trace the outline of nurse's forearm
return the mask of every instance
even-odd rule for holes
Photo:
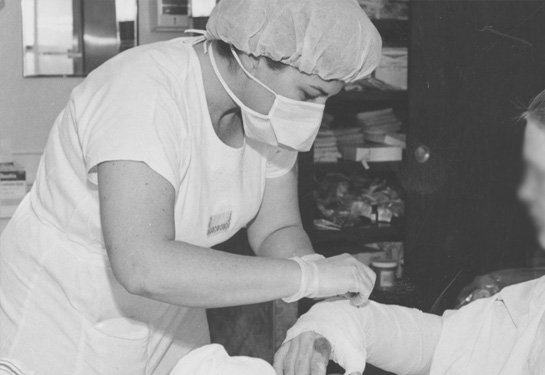
[[[272,233],[266,238],[258,249],[255,249],[256,254],[260,256],[279,258],[289,258],[314,253],[314,251],[310,240],[308,236],[301,226],[294,225],[284,227]]]
[[[120,281],[129,292],[168,303],[192,307],[220,307],[259,303],[289,296],[297,292],[301,276],[298,264],[291,260],[262,258],[257,257],[236,255],[216,250],[203,248],[176,241],[166,241],[161,244],[155,243],[153,249],[141,243],[138,249],[134,249],[132,259],[118,259],[126,264],[122,267]],[[128,277],[127,269],[132,270]]]

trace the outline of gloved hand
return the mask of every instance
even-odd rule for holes
[[[301,281],[299,290],[295,295],[288,297],[282,299],[286,302],[293,302],[305,297],[312,298],[323,298],[341,295],[351,299],[356,306],[361,306],[367,299],[372,291],[376,276],[373,271],[355,258],[348,254],[343,254],[327,258],[317,254],[310,254],[305,256],[290,258],[300,265],[302,273]]]

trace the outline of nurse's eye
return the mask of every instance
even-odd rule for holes
[[[305,101],[309,101],[316,100],[319,96],[318,94],[318,96],[307,93],[309,92],[303,91],[303,100]]]

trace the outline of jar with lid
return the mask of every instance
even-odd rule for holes
[[[371,262],[371,267],[375,272],[377,277],[376,278],[375,287],[380,290],[386,290],[391,288],[395,286],[396,278],[396,274],[398,263],[396,260],[388,259],[376,259]]]

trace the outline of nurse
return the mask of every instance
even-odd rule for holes
[[[378,64],[382,42],[378,33],[355,0],[222,0],[211,15],[204,37],[178,39],[138,47],[118,55],[91,73],[73,92],[68,103],[53,125],[33,188],[21,204],[0,239],[0,359],[20,363],[38,375],[167,374],[184,354],[210,341],[204,308],[258,303],[282,298],[290,303],[304,297],[319,298],[354,292],[366,299],[374,283],[374,273],[348,254],[325,259],[315,253],[302,227],[298,208],[295,165],[298,151],[309,150],[319,128],[326,99],[339,92],[344,84],[367,76]],[[257,257],[241,256],[214,250],[214,246],[227,240],[244,226]]]

